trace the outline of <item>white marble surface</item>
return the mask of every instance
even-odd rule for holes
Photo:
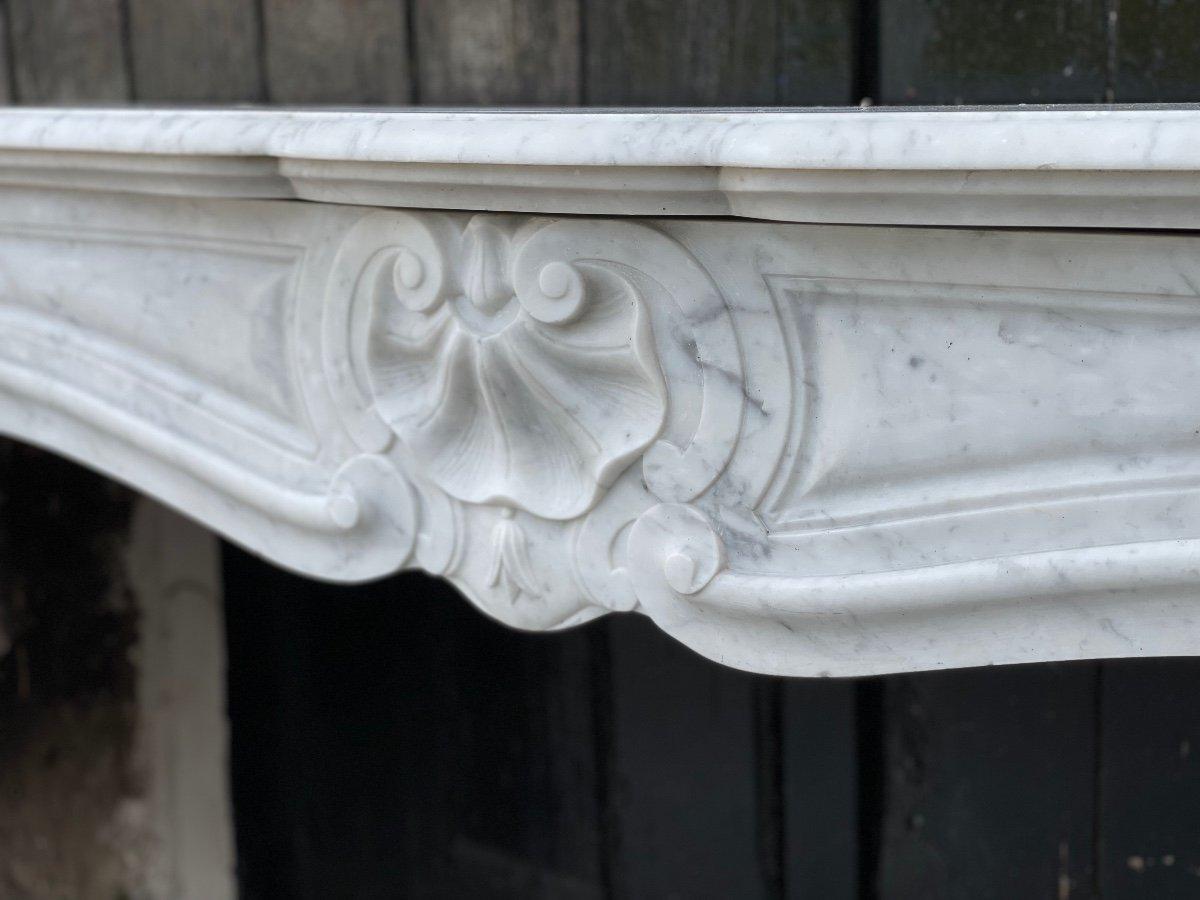
[[[994,109],[621,111],[0,109],[0,182],[65,184],[199,195],[283,196],[355,204],[530,212],[644,215],[727,215],[788,221],[900,224],[1180,228],[1200,228],[1200,107],[1083,108],[1030,107]]]
[[[246,156],[372,162],[631,167],[742,167],[775,169],[928,170],[967,169],[1196,171],[1200,107],[1040,107],[999,108],[778,110],[640,110],[236,109],[90,109],[10,108],[0,111],[0,145],[7,148],[185,155]]]
[[[1004,225],[1003,213],[1061,215],[1117,190],[1144,224],[1173,210],[1196,216],[1193,110],[757,113],[445,113],[4,111],[0,126],[0,428],[125,480],[277,563],[316,577],[353,582],[416,566],[450,579],[485,612],[518,628],[557,629],[612,611],[638,610],[702,654],[741,668],[792,675],[843,675],[1055,659],[1200,653],[1200,238],[1191,233],[882,227],[781,223],[630,215],[674,185],[673,213],[697,199],[688,179],[708,179],[722,203],[736,179],[777,178],[753,202],[784,204],[783,181],[810,208],[836,180],[926,225],[953,211]],[[430,207],[482,198],[505,213],[387,208],[391,193],[421,183]],[[623,217],[529,215],[520,210],[586,199],[614,204]],[[940,192],[963,164],[1010,167],[968,177],[994,193]],[[344,193],[351,202],[288,203],[287,197]],[[1003,194],[1009,176],[1042,192]]]

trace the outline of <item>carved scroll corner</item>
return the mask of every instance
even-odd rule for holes
[[[419,525],[419,513],[416,499],[408,479],[385,457],[374,454],[359,454],[346,461],[333,476],[325,503],[326,515],[338,533],[354,538],[352,549],[347,549],[343,568],[350,572],[359,571],[369,573],[366,577],[394,572],[404,566],[412,557]]]
[[[706,515],[694,506],[683,504],[660,504],[644,512],[634,524],[629,536],[630,567],[634,589],[641,605],[654,617],[674,609],[680,598],[697,594],[710,584],[727,565],[726,548]]]

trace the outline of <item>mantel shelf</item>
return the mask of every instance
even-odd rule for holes
[[[641,611],[698,652],[739,668],[790,675],[847,675],[1041,660],[1200,653],[1200,236],[1200,107],[1045,108],[952,110],[481,111],[21,109],[0,113],[0,431],[75,458],[155,496],[274,562],[319,578],[357,582],[416,566],[449,579],[490,615],[519,628],[553,630],[611,611]]]
[[[1187,229],[1200,227],[1196,149],[1200,144],[1200,107],[1139,107],[814,110],[521,110],[39,109],[5,110],[0,121],[0,183],[51,184],[163,194],[307,199],[325,202],[483,211],[655,216],[725,216],[782,221],[869,224]]]

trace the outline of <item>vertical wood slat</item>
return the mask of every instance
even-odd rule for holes
[[[259,56],[260,28],[256,6],[243,0],[171,0],[170,4],[156,0],[128,0],[130,51],[135,99],[141,101],[170,102],[256,102],[264,99],[262,74]]]
[[[1121,102],[1200,101],[1200,3],[1175,0],[1122,0],[1115,8],[1116,17],[1110,30],[1115,46],[1114,99]]]
[[[733,0],[616,0],[587,6],[586,102],[595,105],[797,105],[853,103],[852,88],[857,48],[855,0],[764,0],[750,4]]]
[[[1102,719],[1098,789],[1100,834],[1098,860],[1099,896],[1108,897],[1192,898],[1200,891],[1200,844],[1195,827],[1200,818],[1200,718],[1196,699],[1200,694],[1200,659],[1108,661],[1102,664]]]
[[[120,0],[9,0],[15,96],[18,102],[28,104],[59,104],[93,102],[126,102],[130,97],[130,82],[123,36],[124,22]]]
[[[980,669],[891,677],[883,682],[886,742],[885,809],[877,886],[880,897],[897,898],[973,897],[982,898],[1092,896],[1096,765],[1096,667],[1093,663]]]
[[[856,712],[857,682],[844,680],[795,679],[782,682],[782,719],[781,738],[782,780],[780,801],[783,831],[783,880],[789,900],[853,900],[859,896],[859,823],[857,813],[860,788]]]
[[[880,101],[889,104],[1021,103],[1082,102],[1104,100],[1108,81],[1107,8],[1106,0],[1046,0],[1034,3],[1023,0],[993,0],[984,4],[970,0],[889,0],[880,4]]]
[[[470,105],[482,104],[573,105],[580,101],[580,9],[578,0],[414,0],[419,99],[424,104]]]
[[[773,897],[770,866],[765,864],[761,847],[759,761],[756,743],[755,693],[759,678],[706,661],[664,635],[648,620],[625,616],[607,623],[611,678],[611,731],[607,762],[612,883],[615,897]]]
[[[412,101],[406,0],[263,0],[265,63],[269,97],[274,103],[333,104],[340,103],[401,105]]]
[[[274,568],[223,542],[221,563],[225,602],[228,713],[230,721],[230,778],[234,815],[238,894],[247,898],[285,897],[305,898],[313,896],[307,877],[310,860],[320,865],[319,851],[307,839],[306,805],[311,804],[314,771],[320,771],[321,752],[314,753],[312,704],[322,686],[311,679],[322,674],[311,670],[315,636],[311,620],[317,587]]]
[[[498,628],[453,591],[427,578],[416,583],[441,591],[427,615],[446,637],[430,666],[418,678],[435,683],[440,696],[439,729],[425,744],[430,764],[443,767],[447,788],[423,794],[425,805],[449,804],[439,862],[415,888],[421,896],[485,896],[600,900],[603,894],[602,843],[590,630],[585,628],[558,635],[528,635]],[[426,642],[439,631],[427,626],[414,629],[404,642]]]
[[[858,32],[857,0],[779,0],[777,93],[772,102],[781,105],[839,105],[856,103],[860,98],[853,94],[861,37]]]
[[[744,3],[739,0],[613,0],[587,4],[587,103],[594,105],[769,105],[776,99],[777,2]]]
[[[7,4],[0,4],[0,106],[8,105],[14,102],[15,96],[15,87],[12,76],[11,39],[11,13]]]
[[[360,896],[573,898],[595,900],[602,898],[601,841],[588,629],[557,635],[528,635],[499,628],[472,608],[447,584],[414,573],[355,588],[322,584],[286,573],[227,545],[225,555],[233,777],[242,896],[330,897],[343,895],[350,884]]]

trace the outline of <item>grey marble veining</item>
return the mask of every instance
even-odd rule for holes
[[[793,675],[844,675],[1041,660],[1200,652],[1200,237],[1163,230],[1198,224],[1195,109],[810,112],[453,112],[0,110],[0,428],[122,479],[269,559],[314,577],[353,582],[416,567],[449,579],[490,616],[522,629],[560,629],[611,611],[639,611],[706,656],[744,669]]]
[[[769,111],[640,111],[0,109],[0,182],[74,178],[76,185],[106,186],[118,172],[126,189],[138,189],[130,168],[143,171],[146,192],[224,194],[218,171],[240,183],[242,196],[296,196],[325,202],[523,212],[646,215],[724,215],[790,221],[896,224],[1182,228],[1200,227],[1200,108],[1089,108],[1025,107],[996,109]],[[69,166],[30,157],[30,151],[72,154]]]

